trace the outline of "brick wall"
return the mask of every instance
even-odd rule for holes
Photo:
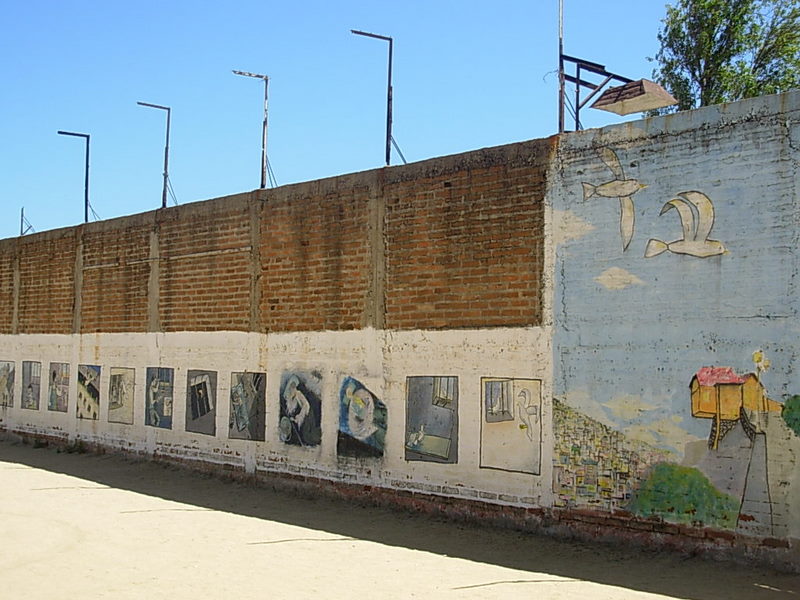
[[[404,329],[527,326],[542,323],[543,213],[546,169],[553,150],[553,139],[522,143],[413,164],[233,196],[11,240],[0,247],[0,331],[14,332],[14,293],[18,294],[18,332],[26,333],[185,331],[298,331],[353,330],[365,327]],[[20,286],[15,293],[14,264],[18,254]]]
[[[101,231],[86,230],[82,238],[82,269],[80,325],[81,332],[111,332],[146,331],[148,315],[147,289],[150,266],[148,262],[150,227],[132,225],[121,229],[113,228]]]
[[[14,277],[15,249],[16,245],[12,243],[6,242],[0,245],[0,334],[8,334],[13,333],[14,289]]]
[[[295,195],[268,200],[261,213],[260,261],[261,269],[260,310],[262,331],[344,330],[360,328],[364,323],[367,298],[370,288],[372,255],[370,240],[369,210],[370,190],[363,186],[348,186],[340,190],[333,189],[321,190],[302,185]]]
[[[506,153],[500,156],[487,152],[477,166],[457,164],[422,177],[398,181],[386,187],[386,324],[392,329],[516,326],[538,325],[542,323],[543,215],[546,174],[552,139],[505,147]]]
[[[74,276],[76,237],[76,229],[64,229],[37,236],[27,236],[20,239],[18,247],[19,257],[19,294],[18,333],[71,333],[73,326],[75,287]]]
[[[163,331],[188,331],[247,330],[250,324],[251,273],[250,268],[251,249],[249,209],[247,199],[234,197],[200,204],[187,205],[165,213],[159,223],[158,240],[160,257],[158,279],[160,324]]]

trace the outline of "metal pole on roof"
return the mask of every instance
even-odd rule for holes
[[[90,134],[77,133],[59,130],[57,134],[62,135],[85,138],[85,174],[84,197],[84,209],[85,217],[84,222],[88,224],[89,216],[89,156]]]
[[[388,62],[387,108],[386,127],[386,136],[385,159],[386,165],[389,166],[390,162],[392,138],[392,100],[393,96],[392,81],[393,42],[392,37],[356,30],[351,30],[352,34],[383,40],[389,42]]]
[[[267,151],[268,112],[268,89],[269,77],[265,75],[235,70],[231,71],[237,75],[261,79],[264,81],[264,114],[262,130],[262,144],[261,167],[261,182],[260,186],[262,189],[266,188],[267,182],[267,170],[268,166]]]

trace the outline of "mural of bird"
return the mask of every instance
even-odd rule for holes
[[[679,240],[667,243],[657,239],[652,239],[648,242],[645,252],[645,258],[650,258],[658,255],[666,251],[703,258],[724,254],[726,250],[720,241],[708,239],[714,223],[715,213],[713,203],[705,194],[697,191],[687,191],[678,193],[677,197],[664,204],[660,213],[662,215],[673,208],[677,211],[681,221],[684,236]]]
[[[626,179],[621,164],[615,152],[607,147],[600,150],[599,155],[604,164],[610,169],[615,179],[602,184],[596,185],[584,182],[582,183],[584,196],[584,200],[594,197],[618,198],[620,203],[620,230],[623,246],[623,251],[627,249],[633,236],[635,216],[632,195],[647,186],[634,179]]]

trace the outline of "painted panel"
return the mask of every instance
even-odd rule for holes
[[[78,419],[99,420],[100,398],[100,383],[101,367],[96,365],[78,365],[78,394],[76,406],[76,415]]]
[[[135,369],[130,368],[112,367],[110,371],[109,390],[109,411],[108,418],[109,422],[113,422],[127,424],[133,424],[134,408]]]
[[[458,377],[450,376],[409,376],[406,381],[407,394],[406,411],[406,427],[405,460],[410,461],[421,461],[445,463],[458,463]]]
[[[168,429],[172,429],[174,377],[174,369],[161,367],[147,367],[146,372],[145,397],[145,425],[153,427]]]
[[[68,408],[70,367],[69,363],[51,362],[49,366],[49,382],[48,405],[48,410],[59,412],[67,412]]]
[[[185,427],[186,431],[212,436],[216,436],[217,394],[217,371],[189,370],[187,376],[186,408]]]
[[[265,403],[266,373],[234,372],[231,376],[230,403],[229,438],[259,441],[265,441]]]
[[[14,407],[14,391],[15,369],[15,363],[8,361],[0,361],[0,406]]]
[[[22,396],[21,405],[22,409],[38,410],[40,403],[41,381],[41,363],[33,361],[22,361]]]
[[[480,467],[486,468],[533,474],[541,474],[541,394],[542,380],[509,378],[481,378],[481,384],[483,415],[481,422],[481,452]]]
[[[572,137],[560,148],[564,177],[553,186],[555,263],[554,410],[553,488],[556,506],[622,509],[679,523],[730,529],[745,535],[785,538],[800,536],[799,438],[784,419],[785,399],[800,391],[800,376],[793,364],[800,352],[795,323],[800,304],[795,291],[796,255],[796,184],[781,141],[788,131],[773,123],[740,123],[736,131],[717,129],[711,146],[704,130],[680,130],[690,122],[679,119],[669,125],[684,136],[679,144],[670,136],[652,135],[629,140],[599,132]],[[664,121],[652,121],[654,133]]]
[[[388,411],[384,403],[371,392],[358,380],[348,376],[343,379],[340,387],[339,398],[339,427],[337,441],[337,455],[359,458],[383,457],[387,424]]]
[[[286,444],[308,447],[317,446],[321,440],[321,390],[322,376],[320,372],[291,371],[282,373],[280,392],[279,437]]]

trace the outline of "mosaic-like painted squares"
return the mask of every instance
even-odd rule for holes
[[[49,366],[49,381],[48,404],[48,410],[59,412],[67,412],[68,407],[70,363],[51,362]]]
[[[101,367],[96,365],[78,365],[78,395],[76,409],[76,415],[78,419],[96,420],[99,419],[100,398],[100,383]]]
[[[413,376],[407,378],[406,432],[405,459],[409,461],[422,461],[448,463],[456,463],[458,459],[458,378],[453,376]]]
[[[13,407],[13,399],[15,371],[15,363],[7,361],[0,361],[0,406]]]
[[[264,441],[265,437],[265,373],[235,372],[231,374],[229,438]]]
[[[145,412],[145,425],[168,429],[172,429],[173,403],[174,369],[159,367],[148,367],[146,371]]]
[[[280,409],[279,432],[280,439],[287,444],[307,447],[320,445],[321,437],[321,389],[322,377],[320,373],[314,372],[291,371],[283,373],[280,390]]]
[[[41,380],[41,363],[32,361],[22,361],[22,396],[21,405],[22,409],[38,410],[40,402]]]
[[[216,435],[217,379],[217,372],[202,370],[189,370],[187,374],[186,415],[185,427],[187,431],[212,436]]]
[[[133,424],[134,404],[135,369],[129,368],[112,367],[110,371],[109,394],[109,410],[108,421],[112,422],[128,424]]]
[[[340,388],[339,401],[339,428],[337,442],[337,452],[339,456],[362,457],[382,457],[384,452],[384,446],[387,427],[387,407],[359,381],[351,377],[345,377]]]

